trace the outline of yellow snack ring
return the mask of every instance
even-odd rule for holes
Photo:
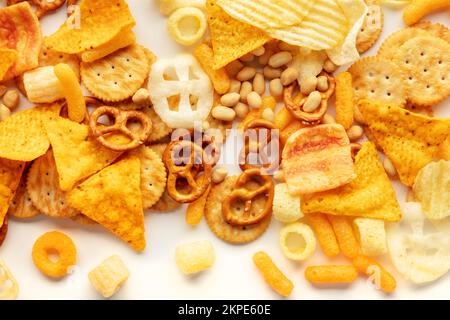
[[[67,275],[70,267],[76,264],[76,255],[77,253],[76,248],[72,240],[66,235],[57,231],[46,233],[37,239],[32,250],[32,259],[37,268],[45,275],[52,278],[61,278]],[[50,257],[51,254],[56,254],[58,258],[54,262]]]
[[[280,232],[280,244],[282,248],[283,253],[288,259],[300,261],[308,259],[314,252],[316,247],[316,239],[312,230],[308,225],[301,223],[295,223],[289,225],[282,228]]]
[[[188,46],[193,44],[199,41],[204,35],[206,31],[207,25],[206,17],[204,13],[199,9],[194,7],[184,7],[177,10],[171,14],[168,20],[168,31],[174,40],[180,44]]]

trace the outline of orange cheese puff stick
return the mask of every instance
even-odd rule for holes
[[[81,123],[84,119],[86,115],[86,106],[84,97],[79,83],[77,77],[71,67],[66,64],[61,63],[54,67],[54,72],[59,81],[61,90],[67,102],[69,119],[76,122]]]
[[[188,205],[186,212],[186,223],[192,226],[198,225],[201,221],[203,216],[206,203],[211,187],[209,186],[207,190],[200,198],[193,202]]]
[[[273,262],[271,258],[264,252],[260,251],[253,256],[253,260],[256,266],[262,274],[265,280],[272,288],[275,291],[279,294],[284,297],[288,297],[291,293],[294,287],[293,283],[283,274]]]
[[[326,265],[322,266],[310,266],[306,268],[305,273],[305,279],[314,284],[340,284],[351,283],[355,281],[358,277],[358,273],[355,267],[351,265]]]
[[[276,114],[275,118],[274,123],[277,128],[281,130],[285,129],[295,118],[294,117],[286,107],[284,107]]]
[[[374,284],[378,286],[383,292],[388,293],[393,292],[396,288],[396,281],[394,277],[388,272],[376,261],[366,256],[360,255],[353,259],[353,264],[358,271],[370,277],[374,280]]]
[[[323,251],[326,256],[331,257],[335,257],[340,254],[340,249],[334,232],[332,226],[329,221],[326,215],[321,213],[308,214],[308,221],[310,225],[313,229],[315,233]]]
[[[336,122],[340,124],[347,130],[351,127],[354,121],[353,91],[352,80],[352,75],[348,72],[342,72],[336,76],[336,104],[335,102],[336,110]]]
[[[404,10],[403,18],[405,23],[410,26],[414,24],[420,20],[420,19],[429,14],[436,11],[450,8],[450,0],[412,0],[411,4]]]
[[[355,258],[360,252],[360,247],[358,243],[351,224],[346,217],[329,215],[328,218],[331,223],[338,242],[340,248],[344,255],[349,258]]]

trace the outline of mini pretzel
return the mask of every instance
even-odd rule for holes
[[[255,119],[247,124],[244,129],[246,131],[250,129],[254,129],[259,133],[259,129],[267,129],[268,133],[267,140],[262,142],[258,142],[257,147],[258,155],[265,164],[261,166],[253,165],[247,163],[247,158],[250,152],[250,139],[245,138],[245,145],[240,154],[239,164],[242,171],[250,169],[263,169],[264,173],[268,173],[273,172],[279,167],[280,161],[280,157],[279,157],[269,164],[267,164],[269,161],[266,153],[261,151],[272,142],[272,135],[271,130],[275,130],[277,129],[273,123],[269,121],[261,119]]]
[[[335,79],[326,72],[322,72],[319,76],[325,76],[328,78],[329,88],[326,92],[321,93],[322,98],[322,102],[320,107],[314,112],[310,113],[303,111],[303,107],[308,97],[304,96],[300,93],[294,98],[294,92],[298,85],[298,82],[296,81],[290,86],[284,90],[284,100],[286,108],[288,109],[295,118],[307,124],[314,124],[319,123],[325,114],[327,110],[328,106],[328,101],[333,94],[335,90]]]
[[[168,170],[167,187],[168,192],[171,198],[180,203],[189,203],[193,202],[202,196],[206,191],[211,182],[212,170],[212,164],[205,162],[206,156],[205,151],[198,145],[190,141],[183,140],[181,141],[176,140],[171,142],[166,149],[163,156],[165,164]],[[177,182],[180,178],[184,179],[190,187],[190,193],[181,193],[177,188]],[[175,152],[179,152],[182,150],[189,150],[189,156],[178,157]],[[199,172],[203,171],[203,175],[199,176]]]
[[[267,175],[262,175],[260,169],[251,169],[243,172],[236,182],[232,193],[226,197],[222,205],[222,210],[225,220],[230,224],[236,226],[247,226],[257,224],[259,223],[271,213],[274,196],[274,184],[272,178]],[[267,195],[267,200],[264,209],[255,215],[251,217],[252,200],[261,195]],[[242,216],[238,216],[231,210],[231,204],[237,200],[241,200],[245,202],[244,212]],[[263,182],[262,186],[255,190],[250,190],[244,187],[251,179],[255,180],[255,178],[260,178]]]
[[[137,111],[124,111],[113,107],[104,106],[97,109],[91,114],[89,122],[90,127],[93,134],[102,145],[114,151],[125,151],[139,147],[147,141],[152,129],[152,122],[144,113]],[[116,132],[121,133],[132,140],[127,144],[114,144],[107,141],[106,136]],[[140,122],[141,126],[141,132],[135,133],[128,129],[127,124],[130,120],[136,120]],[[99,118],[105,115],[114,119],[114,123],[112,125],[102,126],[98,123]]]

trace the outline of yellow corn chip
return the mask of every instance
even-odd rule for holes
[[[219,94],[223,94],[227,93],[230,87],[230,79],[224,67],[216,70],[213,69],[214,57],[214,53],[212,49],[206,44],[201,44],[194,50],[194,54],[197,59],[200,63],[203,69],[208,75],[212,82],[215,90]]]
[[[110,150],[100,144],[93,138],[89,136],[89,127],[60,117],[44,124],[52,147],[58,172],[60,186],[63,191],[67,191],[72,190],[76,183],[96,173],[112,163],[121,153]]]
[[[22,174],[25,168],[25,162],[13,161],[9,160],[0,158],[0,229],[4,223],[4,219],[7,212],[10,204],[14,197],[14,194],[17,189],[19,185]]]
[[[89,218],[99,223],[127,243],[133,248],[138,251],[143,251],[146,245],[145,236],[144,215],[142,206],[141,183],[141,171],[139,158],[129,157],[121,161],[106,168],[79,185],[68,194],[68,201],[70,205],[80,211]]]
[[[7,72],[17,59],[18,55],[17,51],[13,49],[0,49],[0,81],[1,81]]]
[[[366,142],[357,154],[355,162],[355,171],[358,177],[348,184],[333,190],[314,194],[311,197],[302,199],[302,212],[307,213],[315,213],[319,212],[334,215],[363,217],[383,220],[393,222],[400,221],[402,214],[396,196],[395,192],[385,171],[378,158],[377,150],[372,143]]]
[[[445,119],[433,118],[419,114],[413,113],[407,110],[392,104],[376,103],[365,100],[359,102],[359,108],[369,129],[377,143],[392,162],[397,170],[401,182],[408,186],[412,186],[416,176],[421,169],[429,163],[433,161],[434,156],[438,153],[439,147],[450,135],[450,119]]]
[[[234,19],[218,6],[215,0],[208,0],[206,4],[206,8],[214,53],[214,64],[213,68],[216,70],[225,66],[229,63],[258,48],[264,45],[271,38],[262,31],[250,25],[246,24]]]
[[[56,51],[73,54],[79,53],[97,48],[109,42],[123,30],[132,28],[136,23],[125,0],[82,0],[79,5],[79,25],[70,18],[60,27],[58,31],[46,39],[46,44],[50,45]]]

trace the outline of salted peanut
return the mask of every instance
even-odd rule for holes
[[[336,122],[335,118],[331,115],[327,113],[326,113],[323,118],[322,121],[323,124],[335,124]]]
[[[301,88],[301,93],[305,95],[309,95],[311,93],[316,90],[318,82],[318,81],[317,77],[313,76],[314,77],[309,77],[303,81],[302,81],[300,86]]]
[[[5,106],[5,105],[0,103],[0,121],[3,121],[8,118],[11,114],[11,113],[10,109]]]
[[[88,276],[91,284],[103,297],[107,298],[111,297],[118,292],[124,283],[126,282],[129,277],[129,271],[119,256],[115,255],[110,257],[105,260],[98,266],[90,272]]]
[[[210,128],[211,127],[209,122],[205,120],[205,121],[202,122],[202,129],[205,131],[209,130]]]
[[[296,47],[289,44],[285,42],[280,42],[278,45],[279,50],[284,51],[289,51],[291,52],[296,50]]]
[[[216,119],[229,122],[234,121],[234,120],[236,117],[236,112],[231,108],[226,107],[222,106],[218,106],[212,109],[212,116]]]
[[[256,70],[255,68],[246,66],[236,75],[236,79],[240,81],[248,81],[254,78],[256,74]]]
[[[216,184],[223,182],[228,175],[228,171],[226,167],[220,166],[219,167],[215,167],[212,174],[212,182]]]
[[[262,104],[262,99],[260,95],[257,92],[253,91],[252,92],[248,94],[247,99],[248,106],[255,109],[260,108]]]
[[[391,177],[396,177],[397,175],[397,171],[393,164],[389,158],[385,157],[385,158],[383,161],[383,166],[387,174]]]
[[[292,61],[293,57],[291,53],[291,52],[286,51],[282,51],[273,55],[269,60],[269,65],[273,68],[278,68],[283,66],[287,64]]]
[[[279,170],[275,172],[273,176],[274,180],[279,183],[285,183],[285,181],[284,174],[282,170]]]
[[[322,98],[320,92],[316,91],[313,91],[308,97],[303,107],[303,110],[306,112],[313,112],[320,106]]]
[[[6,86],[2,85],[0,85],[0,97],[1,97],[5,94],[8,89]]]
[[[230,78],[234,78],[244,67],[244,64],[238,60],[235,60],[227,65],[225,68],[225,69],[227,73]]]
[[[305,273],[305,278],[310,282],[314,284],[345,284],[354,282],[358,278],[358,273],[355,267],[350,265],[325,265],[323,266],[310,266],[306,268]]]
[[[265,121],[266,120],[270,122],[273,122],[275,118],[275,115],[273,110],[269,108],[265,108],[262,113],[262,117]]]
[[[297,69],[293,68],[288,68],[282,72],[281,77],[280,79],[283,86],[288,86],[298,79],[299,73]]]
[[[258,61],[261,66],[266,66],[268,64],[269,60],[273,54],[273,51],[265,48],[265,53],[262,55],[258,57]]]
[[[264,46],[260,46],[262,47],[258,48],[251,52],[254,56],[260,57],[265,54],[266,51]]]
[[[249,53],[245,55],[238,59],[241,61],[244,62],[249,62],[253,61],[255,57],[252,53]]]
[[[241,119],[245,118],[248,114],[249,112],[249,108],[246,104],[239,102],[234,108],[235,113],[236,111],[236,116]]]
[[[263,74],[258,72],[255,76],[253,80],[253,91],[257,92],[260,95],[264,95],[266,88],[265,79]]]
[[[211,268],[215,261],[215,254],[213,245],[208,241],[196,241],[198,242],[187,243],[181,244],[176,247],[176,263],[178,267],[182,273],[188,275],[198,273],[205,270]]]
[[[323,67],[324,70],[329,73],[334,73],[338,68],[338,66],[333,63],[330,59],[327,59],[324,64]]]
[[[347,134],[349,138],[350,141],[353,142],[357,141],[363,137],[364,131],[362,127],[358,125],[353,125],[347,130]]]
[[[274,80],[270,81],[269,86],[270,95],[271,95],[278,98],[282,96],[284,88],[280,78],[276,78],[278,79],[272,79]]]
[[[230,93],[223,95],[220,100],[221,104],[224,106],[229,107],[233,107],[239,102],[241,97],[239,93]]]
[[[270,80],[278,78],[280,78],[282,73],[282,69],[273,68],[269,66],[265,66],[263,70],[263,73],[266,79]]]
[[[317,79],[317,90],[321,92],[325,92],[329,89],[329,85],[328,78],[325,76],[319,76]]]
[[[229,93],[240,93],[242,83],[240,81],[233,79],[232,81],[231,79]]]
[[[133,95],[132,100],[135,104],[141,107],[147,107],[151,105],[150,94],[151,93],[147,90],[149,89],[141,88]]]
[[[19,92],[16,90],[7,90],[3,97],[3,104],[7,107],[12,111],[16,109],[19,105],[20,99]]]
[[[251,82],[247,81],[242,83],[240,93],[241,98],[241,102],[247,103],[247,98],[248,94],[252,92],[253,90],[253,86]]]

